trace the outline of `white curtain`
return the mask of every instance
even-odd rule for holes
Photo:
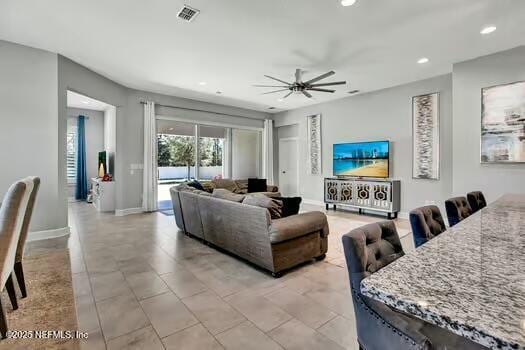
[[[266,119],[264,123],[263,140],[263,178],[266,178],[268,184],[274,184],[273,167],[273,159],[274,155],[273,148],[273,120]]]
[[[157,210],[157,160],[156,129],[155,106],[154,102],[148,101],[144,104],[144,159],[143,182],[143,195],[142,206],[144,211],[149,212]]]

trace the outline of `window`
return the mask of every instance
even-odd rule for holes
[[[76,126],[72,122],[68,121],[67,138],[66,143],[67,157],[66,161],[67,173],[67,180],[69,184],[76,183],[76,171],[77,159],[76,155],[77,147],[77,133]]]
[[[195,177],[195,124],[189,123],[161,120],[157,120],[157,137],[158,179],[160,182],[167,183],[186,181]]]
[[[224,144],[226,136],[226,128],[207,126],[203,125],[199,127],[199,171],[198,169],[199,180],[211,180],[215,178],[224,176]]]

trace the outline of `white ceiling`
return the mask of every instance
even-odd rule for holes
[[[106,103],[100,101],[68,90],[67,93],[67,107],[94,110],[99,111],[105,111],[110,105]]]
[[[152,0],[148,1],[128,0],[51,0],[45,1],[23,0],[1,0],[0,5],[0,38],[60,53],[107,77],[130,87],[184,97],[271,112],[294,108],[348,96],[347,91],[357,89],[366,92],[451,72],[454,63],[525,44],[525,0],[359,0],[355,6],[342,7],[339,0],[270,0],[258,1],[236,0]],[[315,99],[310,100],[294,94],[283,102],[276,101],[282,95],[262,95],[266,90],[251,85],[272,83],[262,75],[266,74],[292,81],[295,68],[306,69],[305,78],[334,69],[337,73],[331,80],[348,80],[348,86],[338,86],[336,94],[314,93]],[[192,23],[183,22],[175,16],[184,3],[202,11]],[[497,32],[484,36],[480,35],[479,30],[487,24],[497,25]],[[431,61],[423,66],[415,63],[420,57],[428,57]],[[269,111],[268,106],[276,106],[277,110]],[[198,84],[202,81],[208,82],[204,87]]]

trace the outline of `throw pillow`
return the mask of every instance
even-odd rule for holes
[[[214,189],[224,189],[228,190],[232,192],[237,192],[238,190],[237,184],[233,180],[229,179],[213,179],[212,182]]]
[[[287,217],[289,216],[298,214],[300,209],[300,205],[302,201],[302,197],[273,197],[274,199],[282,201],[283,205],[282,212],[282,218]]]
[[[237,194],[225,189],[217,189],[217,188],[213,190],[213,192],[212,196],[216,198],[232,201],[241,203],[245,199],[245,195]]]
[[[198,190],[204,191],[204,188],[200,182],[196,180],[194,180],[192,181],[187,183],[187,185],[193,187]]]
[[[248,193],[261,192],[266,192],[267,190],[267,180],[265,179],[249,178],[248,181]]]
[[[261,194],[254,194],[246,196],[242,203],[248,205],[256,206],[266,208],[270,214],[272,219],[278,219],[282,217],[281,214],[283,204],[282,201],[271,198]]]

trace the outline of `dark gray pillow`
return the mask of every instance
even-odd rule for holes
[[[278,219],[282,217],[282,212],[283,202],[266,196],[262,194],[250,194],[252,195],[247,195],[244,199],[242,203],[248,205],[256,206],[266,208],[270,214],[272,219]]]
[[[245,195],[237,194],[230,191],[226,189],[223,189],[215,188],[212,195],[213,197],[236,202],[241,202],[245,199]]]

